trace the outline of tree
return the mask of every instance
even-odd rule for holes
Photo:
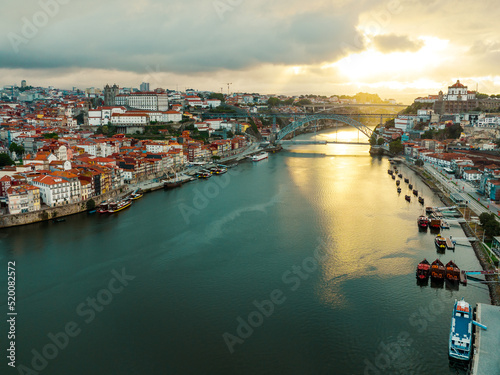
[[[56,139],[56,141],[59,137],[57,133],[47,133],[43,135],[44,139]]]
[[[373,134],[370,138],[369,142],[371,146],[372,145],[373,146],[377,144],[377,139],[375,134]]]
[[[300,106],[309,105],[313,104],[312,103],[312,101],[308,99],[302,99],[300,100],[299,100],[297,104]]]
[[[278,106],[282,104],[281,100],[275,97],[272,97],[268,99],[268,105],[272,107],[274,107]]]
[[[383,145],[385,142],[384,138],[380,137],[379,139],[378,137],[377,144],[379,145]]]
[[[422,167],[424,164],[423,160],[419,159],[417,161],[416,159],[415,165],[419,167]]]
[[[95,208],[96,204],[94,200],[92,199],[91,199],[86,202],[86,209],[89,210],[93,210]]]
[[[13,141],[9,147],[9,151],[17,153],[15,154],[17,155],[22,155],[24,152],[24,147],[18,145],[14,142]]]
[[[224,102],[225,101],[224,96],[222,93],[211,93],[208,98],[209,99],[217,99],[221,101],[222,102]]]
[[[433,139],[435,132],[432,130],[428,130],[426,131],[425,131],[421,137],[423,139]]]
[[[0,153],[0,167],[13,165],[14,163],[13,161],[8,154],[4,153]]]
[[[397,139],[389,144],[389,151],[394,154],[398,154],[402,152],[403,150],[403,146],[401,142],[401,139]]]
[[[497,221],[495,215],[492,213],[488,213],[484,212],[486,213],[482,213],[479,217],[481,225],[483,228],[485,232],[486,236],[496,236],[500,235],[500,222]]]

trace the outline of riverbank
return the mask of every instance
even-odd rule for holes
[[[0,229],[5,228],[27,225],[61,218],[78,214],[89,211],[89,203],[93,201],[95,207],[101,202],[113,198],[125,192],[128,187],[124,186],[106,193],[92,198],[88,200],[62,206],[46,208],[38,211],[13,215],[0,215]]]
[[[436,183],[437,181],[423,169],[404,161],[403,163],[410,169],[418,175],[422,182],[427,185],[432,192],[436,194],[445,206],[453,206],[454,204],[444,191],[439,188]],[[481,240],[470,242],[476,256],[483,270],[495,270],[494,266],[490,264],[483,250]],[[494,305],[500,306],[500,284],[488,283],[489,293],[490,293],[491,303]],[[474,232],[467,222],[459,224],[467,237],[476,237]],[[498,281],[498,275],[485,275],[486,281]]]

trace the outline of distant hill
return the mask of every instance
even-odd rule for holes
[[[341,99],[356,99],[357,104],[358,103],[362,103],[381,104],[385,102],[380,98],[378,94],[363,93],[361,92],[353,96],[342,95],[338,97]]]

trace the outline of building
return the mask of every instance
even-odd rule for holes
[[[163,93],[149,92],[138,92],[130,94],[126,97],[127,105],[131,107],[136,109],[156,111],[168,111],[169,107],[169,103],[168,94]]]
[[[140,86],[140,91],[142,92],[146,92],[150,91],[150,84],[145,82],[142,82]]]
[[[59,177],[49,176],[51,175],[46,175],[37,178],[33,180],[33,186],[40,188],[40,196],[43,202],[50,207],[60,206],[69,204],[71,201],[71,183]]]
[[[19,186],[13,186],[8,189],[7,194],[7,200],[8,204],[9,214],[17,214],[37,211],[40,210],[40,191],[37,187],[30,185],[21,185]]]
[[[115,99],[116,97],[119,93],[119,87],[115,84],[111,87],[108,85],[105,86],[104,91],[104,102],[105,106],[114,106],[115,104]]]
[[[21,88],[26,88],[27,86],[27,84],[26,80],[22,80],[21,83]]]

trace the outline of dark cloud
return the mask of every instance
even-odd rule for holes
[[[385,35],[378,35],[373,38],[373,44],[379,51],[384,53],[399,52],[415,52],[422,48],[424,44],[422,41],[416,41],[410,40],[408,36],[391,34],[387,34]]]
[[[25,22],[22,17],[9,20],[2,27],[7,38],[0,42],[0,68],[46,68],[69,67],[115,69],[142,73],[147,65],[160,65],[163,70],[182,73],[187,72],[210,72],[222,69],[236,70],[245,69],[267,63],[293,65],[313,64],[338,59],[355,48],[364,47],[358,42],[362,39],[356,28],[358,17],[367,1],[361,1],[354,6],[340,6],[328,1],[311,0],[306,8],[301,0],[277,0],[271,5],[262,0],[236,2],[227,0],[203,1],[199,0],[171,1],[150,0],[134,1],[130,0],[101,2],[94,0],[84,2],[73,2],[61,6],[57,13],[31,37],[14,48],[9,40],[14,34],[24,38],[22,31]],[[26,19],[31,20],[39,10],[36,6],[24,12]],[[19,15],[21,6],[10,4],[11,10]]]

